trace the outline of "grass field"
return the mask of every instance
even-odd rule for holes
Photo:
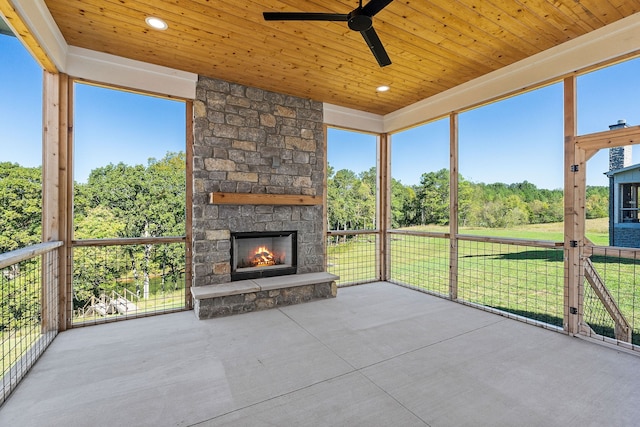
[[[463,301],[497,309],[557,326],[562,326],[564,307],[563,303],[564,275],[563,248],[551,249],[521,245],[469,241],[463,238],[458,241],[458,298]],[[445,296],[449,296],[449,240],[444,238],[395,234],[391,236],[391,281],[416,287]],[[640,344],[640,307],[636,307],[640,301],[640,286],[635,282],[640,262],[612,257],[592,257],[593,263],[634,330],[634,343]],[[329,271],[342,277],[339,284],[376,280],[375,235],[358,237],[341,244],[328,246]],[[460,234],[559,242],[563,242],[563,224],[534,225],[509,229],[482,229],[460,228]],[[596,332],[613,337],[613,322],[587,283],[585,289],[585,319]],[[606,219],[587,220],[587,237],[597,245],[608,245],[608,223]],[[427,226],[410,228],[410,230],[448,233],[448,227]]]

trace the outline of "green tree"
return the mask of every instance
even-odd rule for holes
[[[609,188],[605,186],[587,186],[586,193],[586,216],[588,219],[597,218],[606,218],[609,214]]]
[[[120,226],[111,230],[116,234],[108,237],[154,237],[183,235],[185,231],[186,208],[185,204],[186,182],[184,153],[169,153],[161,160],[149,159],[147,166],[139,165],[132,166],[121,163],[116,165],[112,164],[92,170],[86,185],[78,186],[79,204],[76,219],[76,232],[83,216],[91,223],[90,216],[95,214],[94,209],[100,206],[106,207]],[[138,253],[138,248],[134,246],[125,246],[129,262],[129,268],[137,283],[142,271],[143,295],[146,299],[149,295],[150,275],[153,269],[170,271],[176,275],[180,265],[184,265],[184,251],[172,246],[167,250],[153,251],[153,245],[147,244],[142,246],[142,253]]]
[[[14,163],[2,162],[0,166],[0,254],[41,242],[41,206],[42,202],[41,167],[32,168],[24,167]],[[0,293],[4,296],[0,300],[0,331],[20,328],[39,321],[40,312],[39,295],[40,284],[37,274],[25,274],[25,272],[34,269],[37,264],[37,260],[30,260],[0,271]]]
[[[398,228],[417,224],[418,215],[415,190],[410,186],[405,186],[399,181],[392,178],[391,183],[391,224],[392,228]]]
[[[0,253],[6,252],[41,242],[41,233],[42,177],[41,167],[27,168],[14,163],[4,162],[0,164]]]
[[[447,225],[449,222],[449,172],[446,168],[438,171],[425,173],[421,176],[420,183],[415,190],[418,209],[421,224],[430,224]]]
[[[116,280],[126,273],[127,265],[116,261],[126,258],[126,253],[123,247],[119,246],[103,247],[91,247],[75,248],[74,253],[74,270],[73,303],[74,309],[82,307],[90,300],[91,296],[99,297],[103,293],[116,289]],[[109,208],[101,204],[93,208],[89,208],[85,216],[79,217],[75,223],[76,230],[75,239],[94,239],[107,238],[119,235],[125,229],[125,224],[117,218]]]

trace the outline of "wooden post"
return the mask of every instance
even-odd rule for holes
[[[66,98],[67,104],[66,113],[65,142],[67,155],[65,164],[66,198],[65,203],[59,207],[65,212],[65,223],[64,244],[62,248],[64,252],[61,262],[64,266],[64,272],[63,279],[60,286],[59,311],[61,318],[59,322],[62,331],[72,326],[73,308],[70,298],[72,294],[73,264],[73,250],[72,246],[73,236],[73,219],[74,185],[73,173],[74,143],[73,137],[74,119],[73,114],[74,108],[73,104],[74,94],[74,83],[72,79],[67,79],[66,92]]]
[[[578,334],[583,311],[582,302],[583,297],[582,292],[584,277],[584,263],[581,257],[581,251],[584,246],[585,226],[586,217],[585,212],[586,180],[586,151],[576,146],[576,135],[577,131],[576,120],[576,76],[564,79],[564,165],[565,169],[564,196],[565,211],[564,222],[565,271],[564,290],[564,329],[570,334]]]
[[[58,258],[55,265],[48,269],[43,257],[43,269],[41,301],[42,333],[54,330],[65,330],[67,324],[65,319],[66,311],[67,258],[68,250],[68,219],[69,207],[68,174],[69,154],[68,150],[69,88],[69,76],[45,71],[43,75],[43,164],[42,242],[61,241],[66,243],[58,249]]]
[[[327,249],[328,231],[328,213],[327,208],[328,202],[327,191],[328,173],[327,168],[328,140],[327,133],[328,135],[328,127],[325,123],[323,127],[324,155],[325,159],[323,167],[324,182],[323,183],[323,193],[322,195],[324,203],[323,204],[323,230],[322,234],[323,238],[323,247],[324,269],[326,271],[328,271],[328,254]]]
[[[458,213],[459,203],[458,193],[459,185],[458,160],[459,156],[458,141],[458,114],[453,112],[450,116],[450,200],[449,219],[450,238],[449,283],[449,295],[452,300],[457,300],[458,296],[458,242],[457,238],[458,230]]]
[[[186,210],[186,214],[185,235],[186,233],[185,246],[185,307],[191,310],[193,302],[191,293],[192,281],[192,256],[193,234],[192,229],[193,207],[193,146],[194,142],[193,121],[193,101],[189,100],[185,102],[186,126],[186,163],[185,168],[186,190],[185,200]]]
[[[379,135],[378,139],[377,174],[378,179],[377,198],[377,222],[378,236],[377,251],[379,259],[378,266],[378,276],[379,280],[384,281],[390,280],[390,271],[391,265],[390,260],[391,252],[389,247],[390,243],[388,234],[391,224],[391,188],[390,165],[391,161],[390,148],[390,136],[385,133]]]

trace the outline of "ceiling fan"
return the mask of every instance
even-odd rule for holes
[[[391,64],[391,61],[375,30],[372,25],[372,17],[394,0],[371,0],[363,8],[361,0],[359,0],[359,6],[348,14],[327,13],[285,12],[264,12],[263,15],[266,21],[286,20],[297,21],[303,20],[314,21],[344,21],[348,22],[348,26],[351,30],[360,32],[380,66],[383,67]]]

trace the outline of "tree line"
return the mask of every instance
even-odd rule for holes
[[[163,159],[149,159],[147,165],[112,164],[92,170],[86,183],[74,183],[74,239],[180,236],[185,234],[185,153],[168,153]],[[92,297],[116,287],[119,279],[126,276],[134,278],[136,289],[144,298],[149,295],[151,277],[161,275],[163,288],[166,280],[175,285],[183,272],[185,259],[182,245],[165,245],[160,251],[153,245],[115,246],[100,253],[102,265],[96,266],[96,255],[89,250],[81,249],[74,251],[74,308],[82,307]],[[459,181],[459,221],[462,226],[489,227],[506,227],[530,223],[558,222],[563,220],[563,195],[561,190],[540,189],[528,182],[509,184],[498,183],[488,184],[471,182],[460,176]],[[29,168],[3,161],[0,165],[0,254],[41,242],[42,171],[40,167]],[[376,173],[375,167],[358,174],[346,169],[335,171],[329,165],[327,181],[329,229],[375,229]],[[449,221],[449,173],[447,169],[422,174],[418,185],[405,185],[392,178],[391,221],[394,228],[431,224],[447,225]],[[11,283],[20,273],[15,266],[1,272],[0,330],[19,326],[26,313],[40,313],[32,302],[37,300],[37,287],[17,288]],[[587,187],[586,205],[588,218],[606,217],[608,213],[608,187]]]
[[[163,159],[149,159],[147,165],[112,164],[92,170],[86,183],[74,183],[74,239],[87,239],[176,236],[185,235],[186,202],[185,153],[167,153]],[[118,279],[127,276],[134,278],[136,289],[144,298],[149,296],[151,277],[161,274],[163,287],[166,279],[175,285],[184,271],[185,255],[182,245],[164,245],[160,251],[152,245],[132,245],[112,247],[100,251],[99,255],[85,247],[74,250],[73,291],[74,308],[82,307],[93,297],[116,288]],[[41,242],[42,180],[40,167],[29,168],[3,161],[0,165],[0,254]],[[39,308],[34,306],[33,301],[37,301],[37,284],[18,288],[11,283],[21,274],[17,265],[1,273],[0,330],[17,327],[39,313]]]
[[[564,216],[563,191],[559,189],[542,189],[527,181],[512,184],[498,183],[474,183],[459,175],[458,201],[459,221],[460,226],[495,228],[504,228],[526,224],[561,222]],[[375,229],[376,205],[376,167],[357,174],[349,169],[335,170],[329,166],[327,184],[328,212],[328,228],[333,230]],[[449,169],[442,169],[434,172],[423,173],[418,185],[405,185],[395,179],[391,179],[391,226],[395,228],[423,225],[449,225]],[[586,197],[586,218],[600,218],[608,216],[609,188],[604,186],[588,186]]]

